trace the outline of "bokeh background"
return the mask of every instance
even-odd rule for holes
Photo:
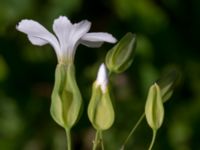
[[[120,146],[132,127],[144,110],[144,106],[149,86],[166,70],[172,68],[178,69],[181,73],[181,77],[173,95],[170,101],[165,104],[165,118],[164,123],[158,133],[154,149],[159,150],[196,150],[200,149],[200,63],[200,1],[196,0],[103,0],[1,0],[0,3],[0,150],[62,150],[66,149],[66,142],[64,130],[54,123],[49,113],[51,92],[54,84],[54,72],[57,62],[55,54],[53,50],[49,45],[41,47],[33,46],[28,40],[26,36],[15,29],[17,23],[22,19],[26,18],[36,20],[52,31],[52,23],[54,19],[61,15],[65,15],[69,17],[72,22],[78,22],[84,19],[89,19],[92,23],[91,31],[102,31],[111,33],[118,39],[128,32],[132,32],[137,34],[137,47],[134,61],[131,67],[125,73],[118,75],[113,75],[111,79],[113,100],[116,112],[116,121],[112,128],[104,133],[106,150],[117,150]],[[74,128],[72,133],[73,139],[74,149],[79,150],[87,150],[91,149],[91,145],[94,134],[94,132],[88,120],[86,113],[87,104],[90,98],[91,84],[95,80],[98,67],[104,59],[106,53],[113,45],[104,43],[103,47],[96,49],[87,48],[80,45],[77,51],[75,60],[77,81],[83,96],[85,107],[83,114],[80,120]],[[146,150],[149,145],[152,133],[145,120],[144,120],[134,135],[128,143],[127,150]]]

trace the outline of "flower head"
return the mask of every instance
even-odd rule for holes
[[[64,63],[73,62],[74,57],[76,49],[79,44],[81,44],[85,45],[89,47],[99,47],[101,46],[103,42],[115,43],[117,41],[116,40],[111,34],[102,32],[98,32],[88,33],[89,30],[91,26],[90,22],[86,20],[84,20],[78,23],[72,24],[68,18],[64,16],[61,16],[54,20],[53,26],[53,30],[55,34],[55,35],[51,33],[39,23],[33,20],[24,19],[16,26],[17,30],[18,30],[26,34],[27,34],[28,38],[32,44],[41,46],[46,44],[50,44],[54,49],[56,53],[58,60],[59,63]]]

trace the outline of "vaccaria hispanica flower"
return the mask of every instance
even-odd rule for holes
[[[92,94],[88,107],[88,115],[89,119],[93,126],[97,131],[102,131],[110,128],[112,125],[114,121],[115,115],[112,103],[108,86],[108,77],[106,68],[104,64],[101,64],[97,76],[97,78],[93,84],[92,93]]]
[[[98,32],[88,33],[91,26],[91,22],[84,20],[78,23],[72,24],[68,18],[64,16],[61,16],[54,20],[53,26],[53,30],[55,34],[50,33],[47,29],[37,22],[33,20],[24,19],[16,26],[17,30],[27,34],[29,41],[34,45],[43,46],[41,45],[50,44],[54,49],[58,60],[58,64],[56,68],[55,77],[55,81],[54,88],[52,93],[51,114],[53,118],[58,124],[66,129],[70,129],[76,122],[79,116],[82,103],[82,98],[78,87],[75,79],[75,75],[74,56],[77,48],[79,44],[82,44],[89,47],[100,47],[103,42],[114,43],[117,41],[111,34],[102,32]]]

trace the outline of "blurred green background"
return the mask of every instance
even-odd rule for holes
[[[130,130],[144,110],[144,106],[149,86],[166,70],[172,68],[176,68],[180,71],[182,75],[178,85],[170,101],[165,104],[165,117],[164,124],[159,131],[154,149],[159,150],[196,150],[200,149],[200,144],[199,140],[200,134],[200,52],[200,1],[196,0],[103,0],[96,1],[91,0],[1,0],[0,3],[0,150],[62,150],[66,149],[66,142],[64,130],[54,123],[49,113],[51,91],[54,83],[54,72],[57,61],[54,51],[49,45],[41,47],[34,46],[30,43],[25,35],[15,30],[15,27],[20,20],[26,18],[36,20],[52,31],[52,21],[60,15],[65,15],[69,17],[72,22],[78,22],[84,19],[89,19],[92,23],[91,31],[102,31],[111,33],[119,39],[129,31],[137,34],[137,48],[135,58],[132,66],[125,73],[112,76],[111,82],[113,91],[112,94],[116,112],[116,121],[112,128],[104,133],[106,150],[117,150]],[[94,134],[94,132],[87,118],[86,111],[87,104],[90,98],[91,86],[96,77],[96,73],[99,65],[104,59],[106,53],[113,45],[104,43],[103,47],[96,49],[87,48],[81,45],[78,48],[75,60],[77,81],[83,96],[85,107],[83,114],[80,120],[73,129],[73,139],[74,149],[79,150],[87,150],[91,149],[91,145]],[[136,132],[127,145],[127,150],[147,150],[151,139],[151,130],[144,120]]]

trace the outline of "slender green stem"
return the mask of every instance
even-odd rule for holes
[[[93,142],[93,150],[96,150],[98,146],[99,142],[100,131],[97,130],[96,132],[95,139]]]
[[[148,150],[152,150],[152,148],[155,142],[157,130],[153,130],[153,134],[151,143],[148,149]]]
[[[103,138],[103,134],[101,130],[100,133],[100,139],[101,145],[101,149],[104,150],[104,145]]]
[[[124,145],[122,145],[120,150],[124,150],[125,145],[126,145],[130,138],[136,130],[137,128],[140,124],[144,118],[145,116],[144,112],[140,117],[139,119],[133,127],[131,131],[125,140],[123,144]]]
[[[71,134],[70,129],[66,129],[65,132],[66,130],[67,142],[67,150],[72,150],[71,139]]]

